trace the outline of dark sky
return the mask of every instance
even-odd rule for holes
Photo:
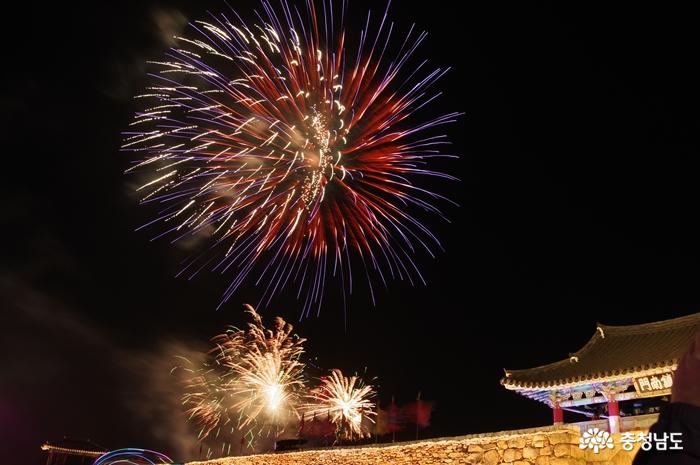
[[[319,317],[298,321],[300,303],[283,294],[264,315],[281,315],[293,322],[322,366],[367,371],[379,377],[381,400],[411,401],[418,390],[437,403],[429,436],[455,435],[548,424],[551,415],[545,407],[507,391],[499,385],[503,367],[522,368],[557,360],[580,348],[594,332],[595,323],[632,324],[678,316],[699,311],[698,137],[700,73],[696,67],[700,38],[694,13],[663,4],[611,8],[606,3],[548,6],[516,3],[472,2],[457,13],[450,2],[395,3],[390,15],[404,26],[414,21],[431,34],[420,53],[436,65],[454,67],[439,86],[446,94],[432,111],[465,111],[465,117],[447,130],[462,158],[448,168],[463,181],[440,187],[462,206],[447,209],[452,224],[426,218],[447,249],[435,258],[419,257],[429,285],[413,288],[398,281],[379,291],[374,308],[363,289],[353,294],[345,324],[340,297],[330,292]],[[135,108],[131,99],[144,85],[144,60],[159,57],[166,47],[156,18],[203,19],[208,9],[224,9],[224,2],[170,1],[72,7],[60,1],[49,7],[31,3],[3,13],[2,121],[4,257],[0,263],[0,453],[12,464],[39,464],[39,444],[66,436],[89,437],[107,447],[146,446],[177,455],[179,415],[164,399],[175,389],[165,374],[175,349],[200,345],[228,324],[242,324],[241,303],[255,302],[260,290],[246,287],[217,313],[216,307],[227,280],[211,273],[190,281],[173,278],[186,254],[164,242],[150,243],[150,235],[133,231],[149,217],[149,210],[136,206],[123,175],[130,156],[119,152],[120,138]],[[350,0],[357,25],[372,2]]]

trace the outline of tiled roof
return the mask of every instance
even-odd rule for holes
[[[45,442],[40,448],[45,451],[73,455],[78,455],[90,457],[98,457],[106,452],[106,449],[90,440],[84,440],[69,438],[64,438],[58,441]]]
[[[598,325],[594,334],[586,345],[568,358],[557,362],[529,369],[513,370],[506,370],[506,376],[500,381],[507,389],[553,389],[558,387],[595,382],[599,380],[628,376],[657,368],[675,368],[678,360],[690,344],[694,336],[700,329],[700,312],[679,318],[651,323],[627,326],[616,326]]]

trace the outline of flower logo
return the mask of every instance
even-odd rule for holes
[[[608,448],[612,449],[614,446],[613,440],[609,432],[600,430],[599,428],[589,428],[579,439],[579,447],[582,449],[593,449],[594,453],[598,454],[600,450]]]

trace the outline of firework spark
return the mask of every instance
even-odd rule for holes
[[[376,394],[372,386],[363,384],[361,380],[355,376],[349,378],[344,376],[340,370],[331,370],[330,376],[323,378],[320,385],[313,390],[309,396],[310,401],[306,406],[305,411],[313,417],[320,415],[327,415],[336,426],[339,435],[344,439],[364,438],[370,435],[367,423],[372,423],[376,413],[374,409],[375,405],[370,399]]]
[[[344,294],[353,290],[351,259],[361,263],[373,298],[373,280],[389,278],[424,282],[414,258],[418,249],[442,248],[437,239],[414,214],[415,209],[445,217],[433,202],[449,200],[420,184],[425,178],[456,179],[436,169],[432,162],[438,157],[456,157],[441,151],[449,140],[430,130],[456,120],[458,113],[421,118],[421,109],[441,94],[429,89],[448,69],[428,69],[427,62],[412,57],[427,35],[412,26],[400,40],[393,40],[394,24],[388,21],[386,10],[377,25],[369,17],[360,34],[345,34],[346,0],[307,0],[305,9],[299,10],[283,0],[278,8],[262,0],[264,13],[258,15],[258,24],[247,23],[236,12],[212,14],[209,20],[192,23],[189,37],[180,37],[165,59],[153,63],[158,69],[145,93],[137,97],[145,108],[137,112],[121,148],[135,155],[134,165],[126,171],[140,173],[142,201],[163,206],[156,219],[144,226],[160,223],[164,229],[157,237],[168,235],[173,241],[194,236],[212,239],[181,272],[190,277],[205,268],[235,276],[222,298],[223,305],[252,272],[257,276],[256,284],[265,283],[261,306],[292,282],[298,287],[297,296],[303,298],[305,315],[315,306],[320,310],[327,276],[339,275]]]
[[[237,432],[248,437],[251,443],[255,436],[268,432],[280,433],[288,424],[296,422],[300,418],[298,410],[306,388],[303,376],[304,364],[300,361],[305,340],[293,334],[293,327],[280,318],[276,318],[272,329],[266,329],[259,314],[250,305],[246,307],[253,320],[246,329],[231,328],[225,333],[214,338],[215,348],[209,352],[209,360],[199,368],[185,368],[192,373],[185,384],[186,392],[182,399],[190,418],[198,426],[199,440],[212,439],[220,440],[222,444],[221,453],[231,454],[231,438]]]
[[[251,306],[246,307],[254,320],[245,331],[234,329],[214,339],[217,344],[215,351],[217,363],[226,369],[231,379],[232,394],[239,400],[232,406],[246,417],[240,426],[246,426],[257,419],[263,412],[272,419],[272,423],[278,425],[281,417],[299,419],[297,409],[305,384],[303,377],[304,364],[300,361],[305,340],[292,334],[293,326],[276,317],[273,329],[268,330],[264,326],[261,318]]]

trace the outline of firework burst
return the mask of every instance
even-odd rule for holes
[[[332,422],[336,424],[338,435],[344,439],[358,439],[370,436],[368,422],[373,423],[373,417],[377,414],[374,410],[375,405],[371,400],[375,394],[374,387],[366,385],[357,376],[345,377],[340,370],[334,369],[329,376],[322,378],[320,385],[311,391],[309,401],[304,410],[313,417],[327,415]]]
[[[267,433],[279,434],[288,425],[300,420],[299,409],[306,387],[303,374],[305,365],[300,361],[305,340],[292,334],[293,327],[280,318],[276,318],[272,329],[265,328],[261,318],[251,306],[246,307],[253,320],[246,329],[231,328],[225,333],[213,338],[215,346],[208,354],[208,360],[199,368],[184,367],[191,373],[186,382],[183,401],[190,419],[197,425],[199,440],[221,441],[221,453],[231,453],[231,439],[237,433],[248,437],[248,442],[251,447],[255,437]]]
[[[427,70],[426,62],[410,58],[427,35],[411,27],[400,40],[393,41],[394,27],[385,14],[377,25],[368,19],[360,34],[345,34],[346,0],[306,0],[306,9],[299,10],[283,0],[277,7],[264,0],[257,24],[247,23],[236,12],[212,14],[209,20],[192,23],[189,37],[180,37],[165,59],[152,63],[158,68],[146,93],[137,97],[145,108],[136,114],[121,148],[136,155],[129,172],[141,173],[142,202],[161,205],[158,216],[147,225],[158,223],[173,241],[194,236],[212,238],[181,272],[190,277],[205,268],[234,276],[220,303],[226,302],[252,272],[257,276],[256,284],[266,282],[260,305],[268,305],[272,297],[293,282],[306,314],[315,306],[320,309],[327,275],[339,275],[344,292],[352,291],[351,257],[361,263],[373,298],[372,280],[392,278],[424,281],[414,260],[417,247],[430,251],[441,244],[413,213],[416,209],[443,216],[433,202],[447,199],[420,186],[422,178],[456,179],[431,167],[435,157],[454,157],[439,151],[448,142],[444,136],[428,130],[455,120],[457,112],[421,119],[419,110],[440,94],[428,90],[447,70]]]
[[[293,327],[278,316],[272,329],[266,329],[259,314],[251,307],[246,307],[253,319],[246,332],[235,328],[224,334],[213,339],[217,344],[215,352],[217,364],[225,369],[230,382],[232,395],[239,400],[232,407],[241,412],[245,418],[241,425],[245,427],[265,413],[277,427],[284,418],[298,419],[299,415],[297,410],[305,385],[303,377],[304,365],[300,360],[305,340],[292,334]]]

